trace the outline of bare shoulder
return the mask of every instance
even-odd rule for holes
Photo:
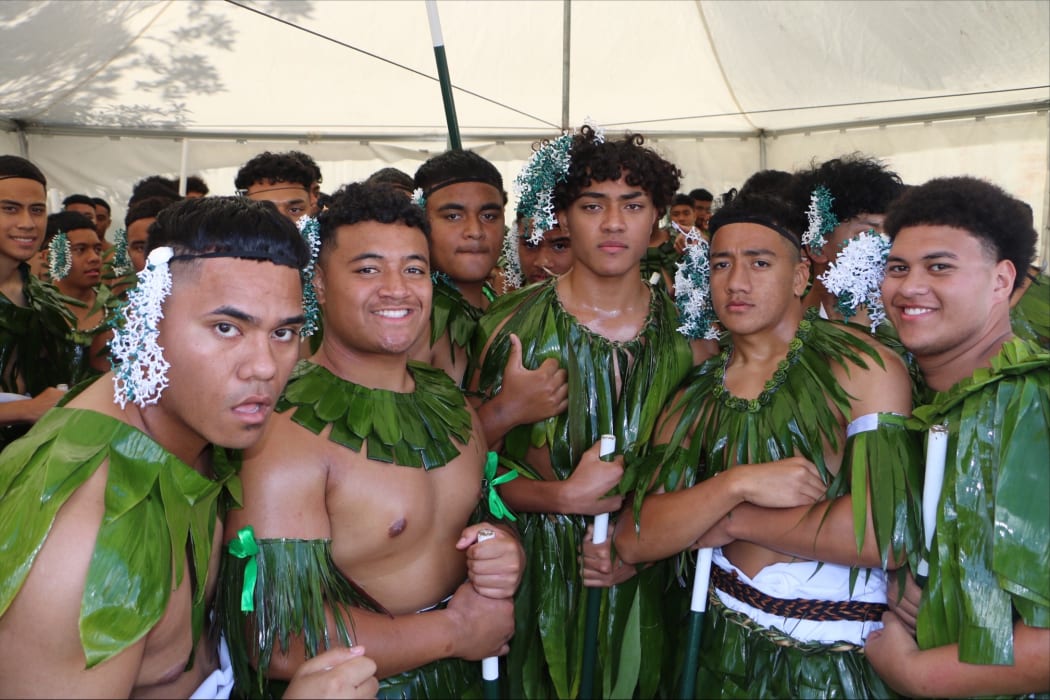
[[[906,367],[901,357],[880,342],[869,333],[849,326],[839,326],[846,332],[851,334],[870,347],[877,353],[881,362],[875,362],[869,355],[862,355],[866,366],[861,366],[848,360],[846,369],[836,363],[832,363],[832,370],[844,389],[853,397],[854,415],[879,412],[911,413],[911,380]]]
[[[325,494],[330,452],[338,446],[328,440],[325,431],[318,435],[292,421],[293,409],[285,412],[272,415],[259,442],[244,453],[240,474],[243,490],[243,508],[231,511],[227,517],[227,539],[233,537],[239,529],[251,524],[257,537],[298,537],[309,539],[329,536],[330,530],[325,505]]]
[[[59,510],[52,527],[20,591],[0,621],[0,696],[19,697],[37,696],[46,697],[128,696],[135,684],[143,656],[144,642],[139,642],[107,661],[88,671],[80,640],[79,627],[80,609],[96,539],[105,510],[105,490],[108,470],[104,464],[76,490]]]

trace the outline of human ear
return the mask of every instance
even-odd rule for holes
[[[313,278],[310,283],[313,284],[318,303],[324,304],[326,300],[325,297],[324,268],[316,264]]]
[[[994,301],[998,302],[1002,301],[1009,302],[1014,290],[1014,285],[1016,278],[1016,269],[1011,260],[1005,259],[996,263],[993,273],[994,277],[993,294]]]

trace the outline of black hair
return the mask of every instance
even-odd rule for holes
[[[35,164],[24,158],[12,155],[0,155],[0,179],[9,179],[13,178],[26,179],[36,181],[46,188],[47,184],[46,179],[42,172]]]
[[[319,183],[323,180],[321,170],[314,159],[309,155],[303,152],[294,150],[288,152],[287,155],[294,157],[301,161],[304,166],[310,170],[314,182]]]
[[[124,221],[125,228],[129,226],[136,221],[149,218],[156,218],[160,211],[180,200],[166,197],[147,197],[147,198],[139,200],[129,206]]]
[[[106,209],[107,212],[112,212],[111,207],[108,202],[103,199],[98,197],[90,198],[95,207],[101,206]]]
[[[893,240],[903,228],[923,225],[946,226],[966,231],[976,237],[996,262],[1006,259],[1012,262],[1017,272],[1014,284],[1014,290],[1023,284],[1025,275],[1035,256],[1037,238],[1030,207],[990,182],[972,177],[935,178],[923,185],[911,188],[894,203],[887,214],[883,229]]]
[[[207,195],[210,191],[206,183],[201,177],[194,175],[186,177],[186,189],[187,193],[192,192],[197,192],[203,195]]]
[[[502,176],[493,164],[481,156],[471,151],[459,150],[450,150],[430,158],[417,169],[414,178],[415,187],[422,188],[427,196],[434,190],[443,186],[461,182],[475,181],[491,185],[501,193],[504,206],[507,202],[507,195],[504,190]]]
[[[396,168],[391,167],[387,167],[379,170],[370,175],[364,182],[368,184],[376,184],[383,183],[402,188],[412,192],[416,186],[413,178],[406,173]]]
[[[68,232],[81,229],[86,229],[96,233],[95,225],[84,214],[73,211],[62,211],[49,215],[47,218],[46,229],[43,248],[47,248],[54,237],[60,232]]]
[[[72,204],[82,204],[94,208],[95,205],[93,200],[86,195],[80,194],[71,194],[63,200],[62,205],[66,207]]]
[[[761,193],[791,201],[795,178],[793,174],[785,171],[770,169],[754,172],[741,186],[739,194],[748,194]]]
[[[400,224],[418,229],[429,241],[430,227],[424,210],[410,201],[404,194],[388,184],[363,182],[346,185],[332,194],[328,208],[318,215],[322,252],[334,240],[338,227],[371,221],[383,224]]]
[[[599,143],[593,129],[585,125],[573,138],[571,149],[571,164],[565,180],[556,184],[554,190],[554,205],[556,210],[563,211],[574,201],[587,186],[594,182],[616,181],[626,173],[626,181],[628,185],[642,188],[650,197],[656,209],[665,210],[670,203],[680,184],[681,172],[677,167],[646,146],[643,135],[628,133],[619,140],[606,139]]]
[[[180,199],[178,192],[178,183],[171,179],[158,175],[152,175],[136,182],[132,189],[132,193],[128,202],[129,206],[138,201],[150,197],[159,196],[174,199]]]
[[[873,214],[884,214],[892,202],[902,193],[902,182],[898,174],[890,170],[880,160],[857,153],[849,155],[833,159],[796,174],[795,193],[792,198],[796,206],[805,212],[808,208],[813,190],[822,185],[829,190],[833,199],[832,211],[841,223],[864,213]]]
[[[806,216],[790,203],[782,199],[761,193],[741,193],[735,195],[730,191],[719,210],[711,217],[709,229],[712,240],[720,227],[731,223],[749,221],[771,228],[792,241],[794,250],[800,251],[802,234],[807,225]]]
[[[694,207],[694,199],[686,194],[678,194],[674,196],[671,205],[672,207],[677,206],[684,206]]]
[[[222,253],[230,256],[269,261],[273,264],[302,269],[309,261],[309,248],[295,225],[278,211],[271,201],[255,201],[241,197],[206,197],[181,200],[161,210],[149,230],[147,251],[164,246],[172,247],[176,255],[198,255],[208,253]]]
[[[692,200],[707,201],[713,201],[714,197],[711,192],[703,188],[698,188],[690,191],[688,195]]]
[[[315,179],[315,172],[302,159],[303,154],[297,152],[281,153],[272,153],[267,151],[257,155],[251,159],[240,168],[235,179],[235,188],[240,191],[246,190],[253,184],[264,181],[276,182],[285,182],[301,185],[308,193]]]

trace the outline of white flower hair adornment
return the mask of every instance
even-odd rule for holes
[[[840,222],[834,213],[832,206],[834,199],[829,189],[823,185],[819,185],[812,192],[809,206],[807,210],[808,226],[802,238],[802,244],[809,247],[815,252],[819,254],[827,241],[827,235],[831,233]]]
[[[119,320],[109,347],[114,375],[114,400],[123,409],[129,400],[142,408],[157,403],[163,390],[168,385],[167,372],[171,365],[163,358],[163,348],[158,344],[159,322],[163,317],[163,302],[171,292],[172,283],[169,266],[173,253],[172,247],[155,248],[148,256],[146,267],[138,273],[138,282],[128,293],[128,300],[122,308],[122,324]]]
[[[701,338],[715,340],[719,337],[720,332],[710,295],[709,245],[694,226],[690,231],[681,233],[688,239],[685,255],[682,261],[678,263],[675,278],[675,300],[682,324],[676,331],[690,339]]]
[[[847,320],[856,315],[860,306],[866,306],[871,323],[872,333],[886,318],[880,290],[891,245],[889,236],[870,230],[850,239],[844,244],[835,261],[830,264],[827,271],[818,277],[828,291],[836,296],[836,308]]]
[[[319,329],[320,309],[313,282],[316,270],[316,264],[321,246],[319,224],[317,218],[304,215],[297,222],[297,226],[308,246],[310,255],[307,263],[301,271],[301,275],[303,286],[303,306],[305,318],[305,322],[300,331],[300,337],[310,336]]]
[[[71,269],[71,260],[72,256],[71,249],[67,234],[60,230],[51,240],[48,250],[48,268],[49,274],[52,280],[57,281],[65,278],[69,273]]]
[[[420,208],[425,210],[426,199],[423,188],[417,187],[413,192],[411,196],[411,202]]]

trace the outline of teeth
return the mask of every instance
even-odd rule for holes
[[[378,310],[374,312],[378,315],[389,318],[394,318],[396,319],[403,318],[408,315],[409,311],[406,309],[401,309],[399,310]]]
[[[908,316],[916,316],[921,315],[927,313],[932,310],[927,308],[915,307],[907,307],[903,309],[903,315]]]

